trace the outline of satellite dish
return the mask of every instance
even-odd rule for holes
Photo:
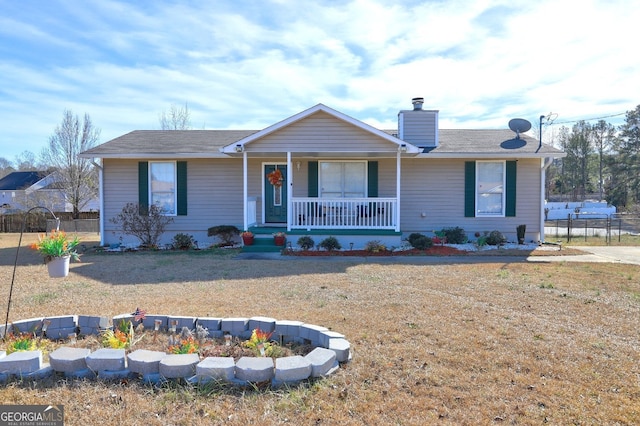
[[[531,129],[531,124],[528,120],[520,118],[515,118],[510,120],[508,124],[510,129],[516,133],[516,139],[519,139],[521,133],[526,132]]]

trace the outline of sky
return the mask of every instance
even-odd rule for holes
[[[397,0],[312,1],[302,0],[125,0],[0,0],[0,156],[12,161],[25,150],[38,155],[62,120],[65,109],[80,117],[88,113],[103,143],[133,130],[160,128],[159,114],[187,105],[194,129],[262,129],[320,103],[381,129],[396,129],[398,111],[412,108],[411,98],[424,97],[424,109],[439,110],[440,128],[508,128],[508,120],[518,117],[532,121],[534,137],[543,114],[543,140],[551,143],[559,125],[572,126],[575,120],[603,118],[614,125],[623,124],[624,114],[640,104],[640,59],[635,31],[640,23],[640,7],[635,0],[450,0],[401,1]]]

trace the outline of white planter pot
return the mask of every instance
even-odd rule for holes
[[[48,272],[50,277],[55,278],[60,278],[65,277],[69,274],[70,256],[64,256],[62,257],[56,257],[51,259],[47,264]]]

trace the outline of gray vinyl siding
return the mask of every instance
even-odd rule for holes
[[[402,127],[401,129],[402,140],[418,146],[436,146],[437,120],[437,114],[435,111],[421,110],[419,111],[400,111]]]
[[[297,122],[244,146],[247,152],[312,152],[393,152],[397,151],[397,145],[378,137],[374,136],[370,133],[322,112],[319,112],[298,122]]]
[[[519,160],[517,166],[517,185],[516,216],[493,218],[464,216],[464,160],[449,159],[407,159],[402,162],[401,223],[401,230],[407,235],[412,232],[418,232],[433,236],[433,231],[456,226],[462,227],[471,239],[476,232],[499,230],[513,242],[516,237],[516,225],[527,224],[527,240],[539,240],[540,198],[540,161],[536,159]]]

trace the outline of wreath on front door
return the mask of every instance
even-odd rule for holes
[[[276,168],[275,170],[267,174],[266,176],[271,184],[276,187],[280,187],[282,184],[283,178],[282,174],[280,170]]]

